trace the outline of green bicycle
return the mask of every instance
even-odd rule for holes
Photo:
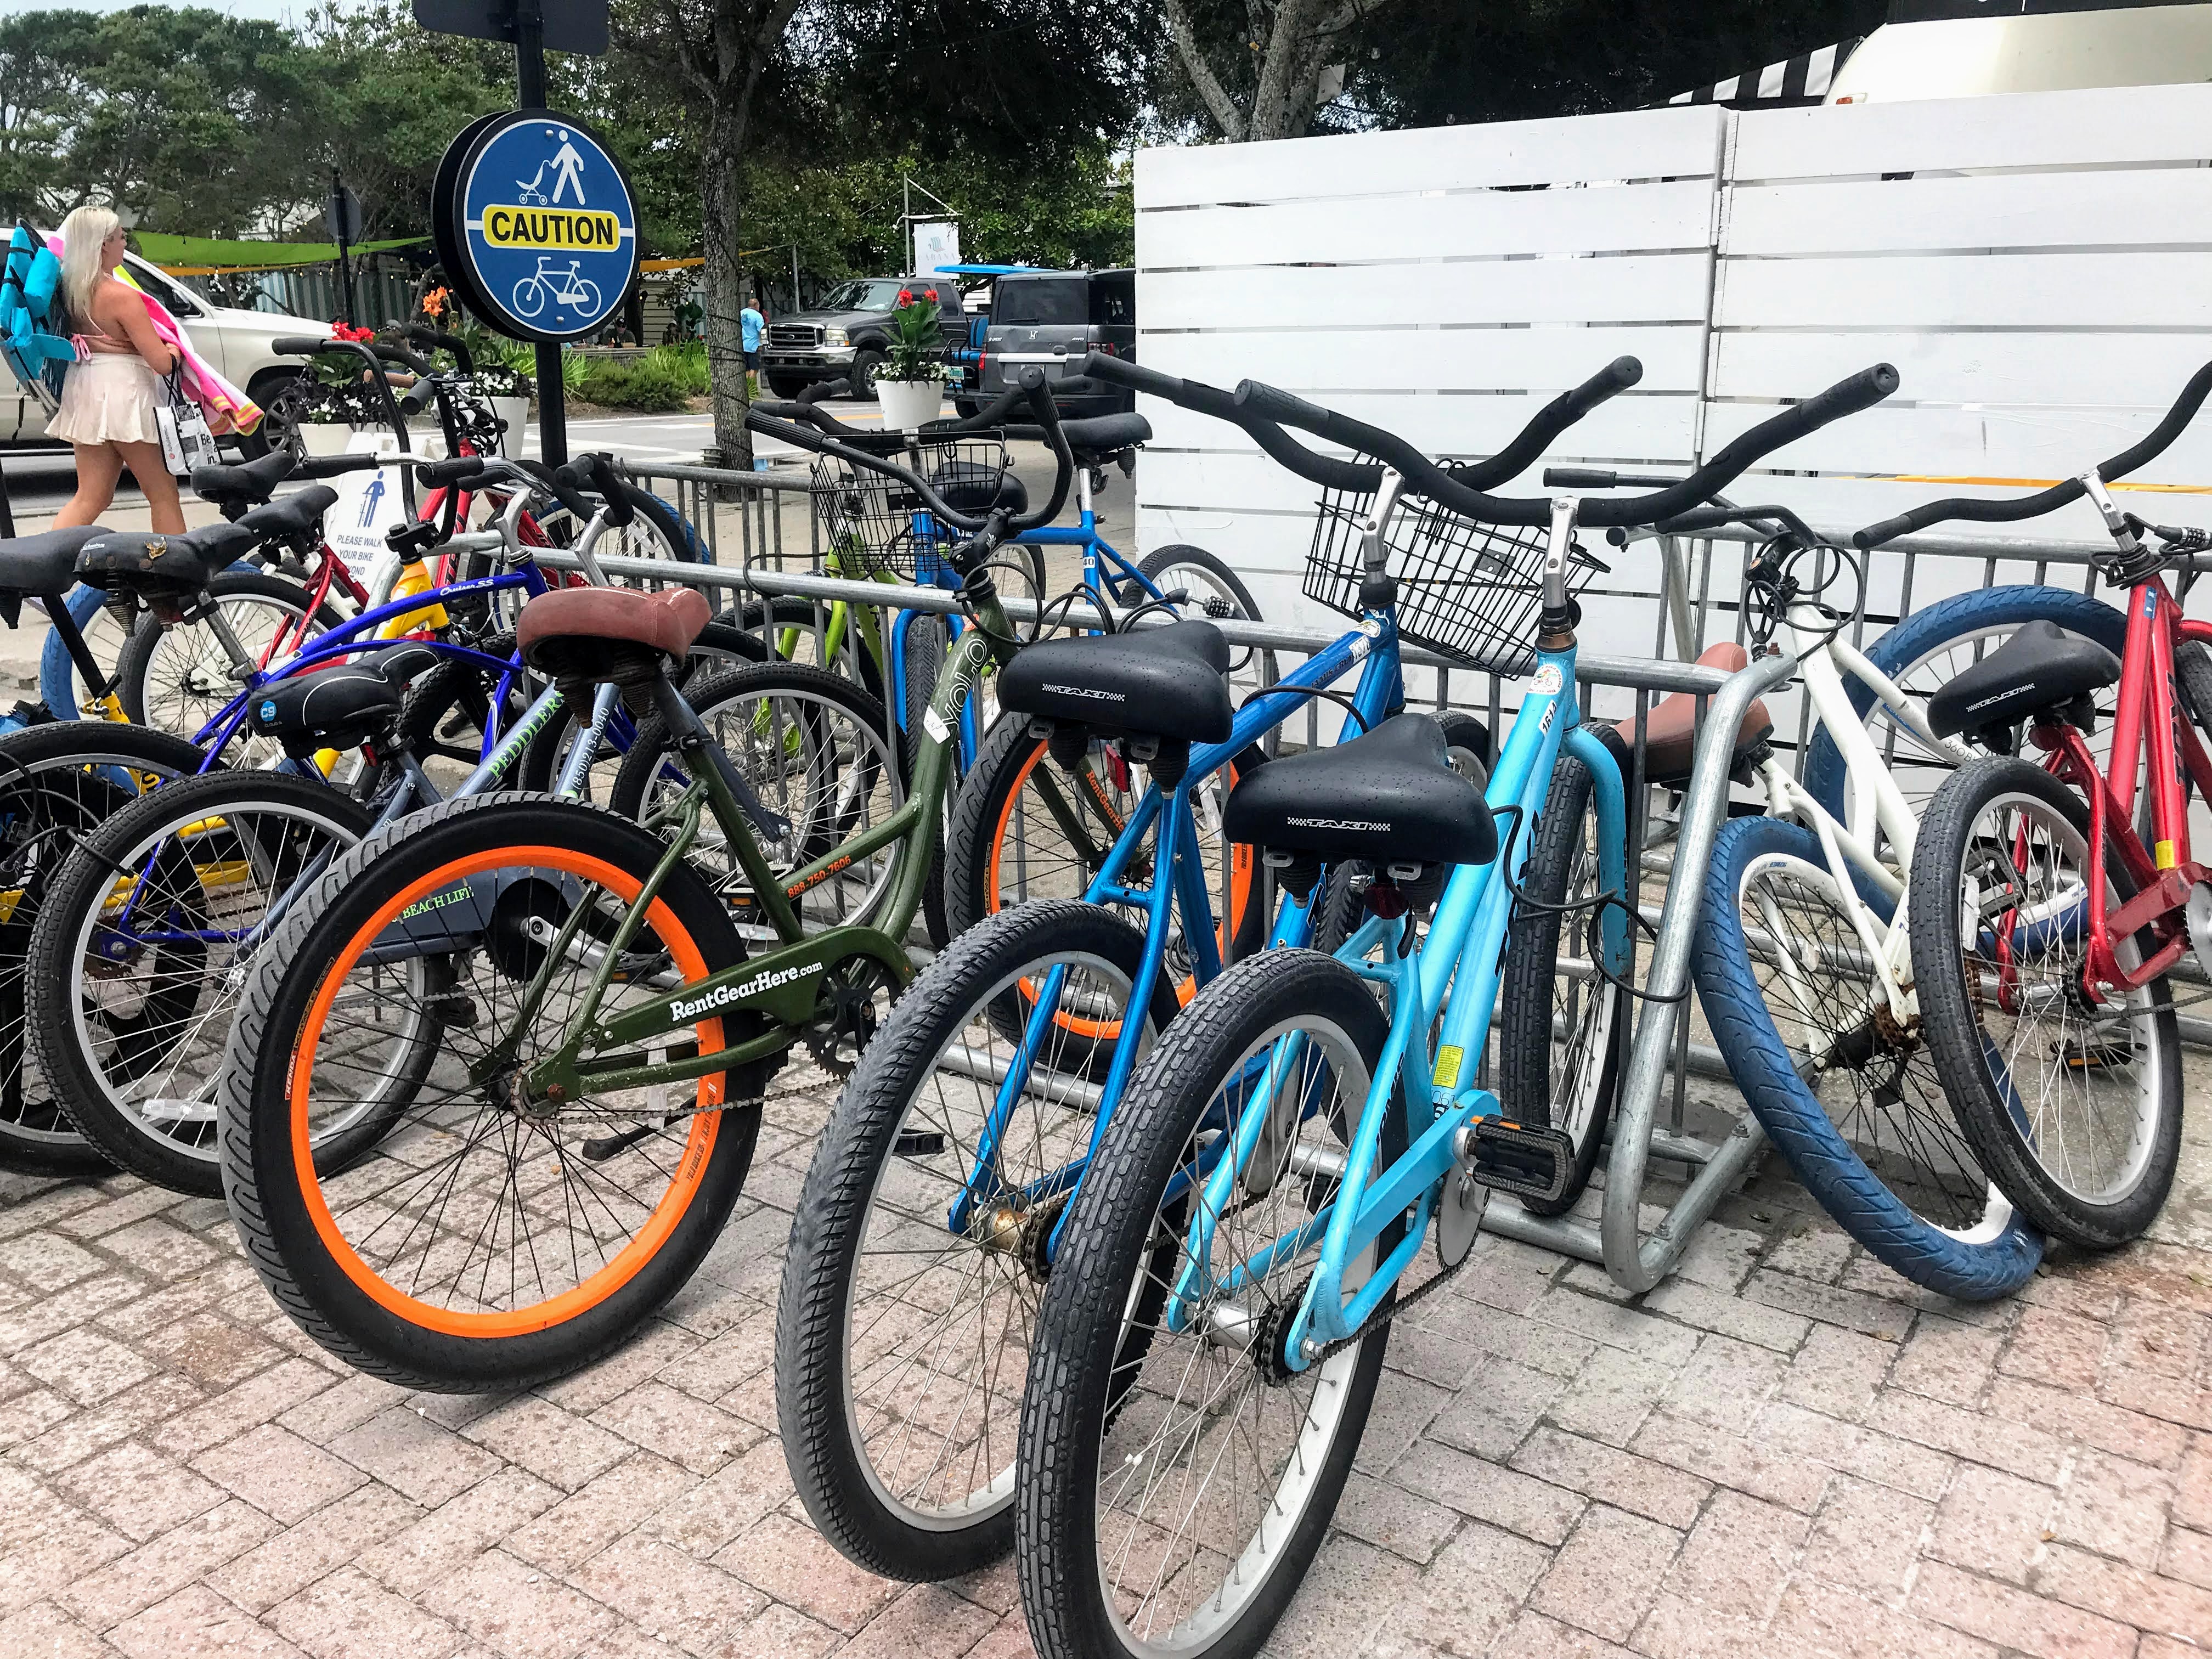
[[[530,603],[517,630],[524,657],[573,697],[601,683],[653,711],[687,779],[659,833],[591,805],[537,795],[481,796],[410,816],[355,848],[290,906],[242,995],[220,1087],[226,1194],[251,1259],[281,1304],[316,1340],[362,1370],[412,1386],[453,1390],[524,1386],[576,1369],[617,1345],[697,1271],[738,1199],[759,1131],[765,1087],[795,1045],[833,1072],[848,1070],[912,969],[904,947],[935,853],[960,706],[979,674],[1019,647],[991,578],[994,553],[1008,535],[1056,516],[1067,494],[1073,458],[1040,378],[1030,401],[1058,464],[1056,489],[1040,512],[1017,517],[987,501],[957,506],[893,461],[852,457],[899,480],[944,521],[971,533],[948,555],[963,572],[963,630],[938,675],[908,793],[895,808],[797,866],[778,868],[766,848],[806,844],[670,678],[709,612],[697,591],[567,590]],[[397,1093],[406,1100],[379,1142],[340,1169],[317,1163],[315,1124]],[[859,865],[887,862],[873,900],[849,921],[810,933],[801,910],[806,894]],[[853,769],[848,732],[803,716],[797,763],[830,781]],[[758,923],[748,929],[691,856],[713,827]],[[757,428],[811,447],[829,443],[756,412]],[[782,765],[790,749],[775,732],[764,752]]]

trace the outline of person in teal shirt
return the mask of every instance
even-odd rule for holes
[[[760,350],[765,319],[750,301],[740,312],[741,346],[749,379],[748,397],[757,396],[757,374],[760,366]]]

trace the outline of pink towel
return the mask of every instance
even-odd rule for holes
[[[176,351],[181,368],[180,383],[185,392],[200,407],[214,434],[251,433],[260,422],[264,412],[193,349],[182,327],[155,296],[137,287],[126,267],[118,267],[112,274],[140,294],[158,337]],[[47,245],[58,258],[63,250],[58,234],[48,237]]]

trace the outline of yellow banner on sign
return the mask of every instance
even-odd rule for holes
[[[611,212],[566,210],[545,210],[503,205],[487,208],[481,221],[483,236],[491,246],[560,251],[612,252],[621,247],[621,226],[617,216]]]

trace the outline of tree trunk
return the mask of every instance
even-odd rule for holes
[[[710,372],[714,440],[724,465],[748,471],[752,467],[751,433],[743,425],[748,404],[740,313],[744,302],[741,236],[739,161],[743,139],[743,111],[736,100],[717,100],[702,152],[701,167],[703,210],[703,270],[699,292]]]

